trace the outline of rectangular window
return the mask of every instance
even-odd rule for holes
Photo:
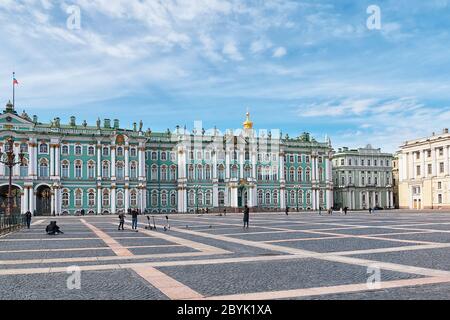
[[[416,175],[419,176],[421,175],[421,170],[420,165],[416,167]]]
[[[444,162],[442,162],[438,165],[440,165],[440,173],[444,173]]]
[[[427,171],[427,172],[430,176],[432,173],[432,164],[428,164]]]

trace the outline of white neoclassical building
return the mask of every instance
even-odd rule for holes
[[[407,141],[401,146],[398,154],[399,178],[399,202],[400,208],[421,209],[429,209],[450,208],[450,187],[449,164],[450,135],[448,129],[444,129],[440,134],[433,133],[430,137]]]

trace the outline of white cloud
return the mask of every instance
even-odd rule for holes
[[[241,61],[244,59],[238,48],[233,40],[228,40],[224,45],[222,52],[232,60],[237,61]]]
[[[287,53],[287,52],[286,48],[282,47],[279,47],[275,49],[273,53],[273,57],[278,58],[280,58],[286,55]]]

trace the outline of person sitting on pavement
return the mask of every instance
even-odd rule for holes
[[[49,225],[46,227],[46,231],[48,235],[50,235],[63,234],[62,230],[61,232],[59,225],[58,227],[56,221],[51,221]]]

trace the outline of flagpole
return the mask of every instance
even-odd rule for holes
[[[13,107],[15,111],[15,80],[14,82],[15,76],[15,72],[13,72]]]

